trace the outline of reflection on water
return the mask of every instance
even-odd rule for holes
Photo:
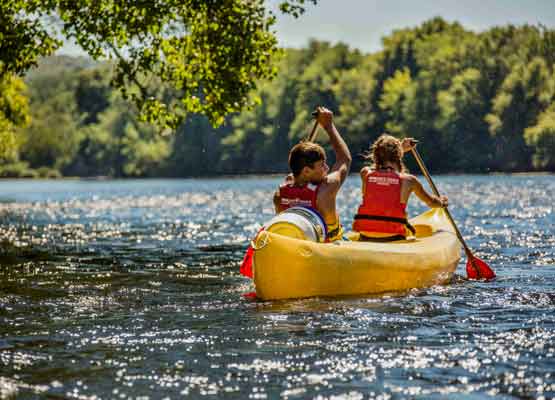
[[[276,302],[250,301],[241,295],[253,289],[237,272],[247,241],[273,213],[271,194],[279,178],[80,182],[0,181],[0,348],[0,399],[50,397],[87,399],[191,397],[360,399],[435,398],[555,398],[555,229],[554,216],[555,176],[539,176],[449,176],[437,178],[438,187],[450,197],[451,210],[471,248],[495,269],[499,277],[492,283],[464,281],[464,258],[451,285],[376,296],[307,299]],[[358,179],[352,176],[339,196],[339,210],[345,226],[350,224],[359,198]],[[418,204],[410,204],[412,215],[423,210]]]

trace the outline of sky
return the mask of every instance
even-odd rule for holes
[[[409,27],[414,27],[431,18],[439,16],[450,22],[458,21],[467,29],[475,31],[483,31],[495,26],[511,23],[516,25],[529,24],[535,25],[542,24],[551,29],[555,29],[555,0],[319,0],[317,5],[308,4],[305,14],[298,19],[277,13],[278,21],[274,27],[281,47],[305,47],[311,38],[328,41],[332,43],[342,42],[369,54],[381,50],[381,38],[390,34],[393,30]],[[67,44],[58,52],[62,54],[81,54],[75,45]],[[281,0],[267,0],[271,9],[275,9]]]
[[[305,47],[310,37],[335,43],[340,41],[365,52],[376,52],[382,48],[381,38],[390,34],[393,30],[409,27],[414,27],[431,18],[439,16],[450,22],[458,21],[466,28],[477,32],[486,30],[495,26],[511,23],[515,25],[530,24],[534,25],[542,24],[551,29],[555,29],[555,0],[319,0],[316,6],[309,4],[306,13],[298,19],[288,16],[279,15],[276,27],[277,35],[281,45],[285,47]],[[279,0],[270,0],[271,5],[275,7]]]

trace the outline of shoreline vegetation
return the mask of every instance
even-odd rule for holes
[[[260,82],[253,95],[261,103],[252,109],[228,116],[223,125],[214,128],[205,116],[191,115],[172,133],[140,121],[136,108],[109,85],[114,66],[80,57],[54,56],[45,58],[18,83],[19,90],[28,100],[29,121],[17,131],[14,149],[0,160],[0,178],[70,179],[155,178],[250,176],[286,173],[288,149],[307,134],[311,126],[310,113],[316,105],[323,104],[334,111],[336,124],[350,147],[354,160],[351,172],[356,172],[364,164],[361,155],[384,130],[398,137],[412,136],[420,141],[419,149],[434,174],[555,173],[555,31],[543,27],[506,25],[478,33],[466,29],[461,25],[434,18],[417,27],[397,30],[383,39],[383,50],[376,53],[364,54],[343,44],[332,45],[314,40],[304,49],[283,49],[281,59],[276,61],[276,75],[273,80]],[[411,157],[406,157],[409,170],[419,171]]]
[[[177,177],[173,176],[137,177],[88,176],[86,177],[74,176],[64,176],[58,173],[47,176],[42,176],[38,175],[34,176],[0,177],[0,182],[5,181],[18,181],[22,180],[37,181],[86,181],[97,182],[119,180],[125,181],[138,180],[206,180],[229,179],[249,179],[272,178],[284,178],[283,172],[275,172],[273,173],[258,173],[206,175]],[[555,176],[555,172],[551,171],[524,171],[520,172],[481,172],[473,173],[451,172],[438,173],[437,176],[463,176],[467,175],[484,176]],[[359,177],[358,171],[351,171],[348,176]],[[416,176],[422,176],[420,171],[413,172],[409,171]]]

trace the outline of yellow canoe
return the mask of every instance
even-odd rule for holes
[[[324,296],[353,295],[390,292],[430,286],[443,283],[450,279],[458,264],[461,254],[461,246],[442,208],[430,210],[410,220],[417,230],[416,239],[384,243],[345,241],[330,243],[320,243],[296,239],[265,231],[261,232],[254,242],[254,281],[257,297],[267,300]]]

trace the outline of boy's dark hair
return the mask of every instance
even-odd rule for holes
[[[294,176],[298,176],[306,165],[311,168],[315,162],[325,159],[325,151],[320,145],[310,142],[301,142],[294,146],[289,153],[289,161],[288,159],[289,166]]]

